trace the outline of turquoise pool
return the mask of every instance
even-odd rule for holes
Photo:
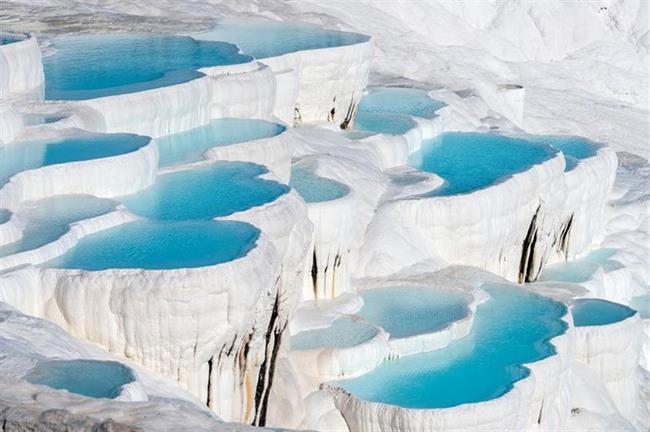
[[[444,196],[468,193],[491,186],[516,173],[523,172],[535,165],[553,158],[558,152],[553,148],[518,138],[512,138],[494,134],[480,133],[444,133],[434,139],[424,141],[420,150],[412,154],[409,159],[409,164],[418,169],[435,174],[446,180],[442,186],[430,192],[428,196]]]
[[[427,118],[433,118],[437,110],[445,106],[445,103],[429,98],[428,91],[414,88],[396,87],[381,87],[379,88],[371,89],[368,94],[364,95],[358,106],[358,112],[371,113],[383,113],[406,114],[418,117]]]
[[[223,41],[237,45],[244,53],[259,59],[273,57],[292,52],[306,50],[350,45],[368,41],[370,36],[349,32],[344,32],[325,29],[315,25],[300,23],[265,20],[243,19],[222,19],[212,30],[194,35],[192,36],[200,40]]]
[[[260,233],[258,229],[249,224],[231,221],[207,221],[165,222],[142,220],[128,223],[92,234],[81,239],[78,244],[63,255],[47,263],[48,267],[58,268],[79,269],[90,271],[124,268],[156,270],[203,267],[231,261],[247,254],[255,245]]]
[[[120,198],[121,202],[132,212],[151,219],[167,220],[210,219],[231,214],[270,202],[289,191],[289,187],[274,181],[261,179],[259,176],[268,172],[264,166],[244,162],[216,162],[210,165],[195,169],[178,171],[160,175],[152,186],[138,193]]]
[[[84,161],[120,155],[135,151],[151,142],[148,137],[130,134],[93,134],[83,133],[78,136],[67,137],[54,140],[43,140],[19,142],[0,147],[0,185],[8,181],[10,177],[20,172],[41,167],[66,163]]]
[[[107,199],[103,199],[88,195],[61,195],[29,203],[21,209],[21,218],[25,223],[23,237],[17,241],[0,247],[0,257],[35,249],[56,240],[69,231],[70,225],[74,222],[98,216],[109,212],[115,209],[117,202]]]
[[[205,151],[214,147],[254,140],[275,136],[286,130],[285,126],[261,120],[249,119],[238,119],[226,118],[213,120],[207,125],[184,132],[163,137],[156,140],[160,156],[160,166],[166,166],[197,161],[201,160]]]
[[[552,264],[545,267],[539,278],[540,281],[551,281],[577,283],[588,281],[600,267],[607,271],[616,269],[622,266],[617,262],[609,259],[616,254],[616,249],[603,248],[592,251],[589,254],[582,258],[567,262]]]
[[[514,383],[528,376],[529,370],[523,364],[540,360],[556,353],[550,339],[565,332],[567,326],[561,319],[566,313],[566,309],[562,304],[511,286],[499,285],[483,286],[492,299],[478,307],[473,327],[469,335],[440,350],[385,361],[376,369],[358,378],[333,383],[360,399],[412,408],[443,408],[489,400],[499,397],[511,389]]]
[[[45,78],[45,98],[51,100],[81,100],[137,92],[186,82],[204,75],[195,69],[211,66],[235,64],[249,62],[251,58],[241,54],[235,45],[222,42],[198,41],[187,36],[182,36],[151,34],[102,34],[58,37],[52,41],[55,53],[43,58]]]
[[[600,299],[580,299],[575,301],[571,310],[575,327],[591,326],[598,326],[616,323],[634,315],[636,311],[624,305]]]
[[[562,152],[565,156],[566,164],[565,171],[571,171],[577,166],[580,160],[592,157],[596,155],[598,150],[602,146],[585,138],[576,136],[528,136],[525,138],[537,143],[548,145]]]
[[[357,314],[373,324],[382,328],[388,332],[391,338],[401,338],[440,331],[454,322],[466,317],[469,312],[466,298],[460,293],[447,290],[435,290],[431,288],[414,286],[395,286],[365,290],[360,293],[364,301],[364,306]]]
[[[297,164],[292,167],[289,186],[295,189],[298,193],[307,203],[322,202],[329,201],[340,198],[348,194],[349,188],[345,185],[334,180],[317,176],[309,167],[303,164]]]
[[[343,316],[333,321],[331,325],[325,328],[309,330],[296,334],[291,337],[291,346],[292,350],[299,351],[330,347],[337,348],[347,348],[359,345],[372,339],[378,334],[378,330],[369,324],[349,316]]]
[[[135,377],[131,369],[117,362],[111,361],[87,360],[72,360],[68,361],[57,360],[40,363],[23,378],[33,384],[44,385],[56,389],[94,398],[116,398],[121,392],[123,386],[134,381]]]
[[[357,132],[378,133],[393,135],[403,135],[411,129],[417,126],[409,115],[400,114],[377,112],[358,112],[355,117],[354,127]]]

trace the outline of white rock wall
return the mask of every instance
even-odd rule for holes
[[[330,122],[340,125],[347,121],[349,123],[368,81],[369,68],[373,50],[371,40],[351,45],[300,51],[259,60],[283,77],[278,79],[278,101],[284,100],[284,95],[298,93],[293,117],[296,124],[304,122]],[[298,79],[298,90],[296,93],[293,80],[284,77],[291,70],[297,71]],[[286,103],[282,103],[282,109],[277,110],[278,117],[283,118],[287,116]]]
[[[575,327],[575,359],[588,365],[604,383],[616,406],[623,415],[631,415],[637,407],[638,399],[638,391],[637,368],[639,360],[643,330],[643,325],[639,316],[635,315],[620,322],[607,325],[579,327]]]
[[[19,96],[42,97],[44,80],[43,67],[41,60],[41,52],[35,37],[26,35],[24,40],[4,45],[0,45],[0,98],[14,97]]]

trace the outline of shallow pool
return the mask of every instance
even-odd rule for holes
[[[340,198],[348,194],[349,188],[345,185],[334,180],[318,176],[312,171],[310,167],[304,164],[296,164],[292,167],[289,185],[295,189],[298,193],[307,203],[322,202],[329,201]]]
[[[258,177],[268,172],[264,166],[243,162],[216,162],[201,168],[172,172],[167,174],[159,175],[152,186],[140,192],[119,199],[132,212],[151,219],[168,220],[210,219],[231,214],[270,202],[289,191],[289,187],[274,181],[266,180]]]
[[[442,186],[430,192],[428,196],[444,196],[467,193],[488,187],[516,173],[522,172],[555,156],[557,150],[545,145],[533,143],[523,139],[484,133],[444,133],[434,139],[423,141],[421,149],[409,156],[409,164],[418,169],[435,174],[446,180]]]
[[[401,338],[440,331],[454,322],[466,317],[469,312],[466,298],[460,293],[448,290],[436,290],[428,287],[408,286],[395,286],[365,290],[360,293],[364,301],[364,306],[357,314],[373,324],[382,328],[388,332],[391,338]]]
[[[620,263],[609,259],[616,254],[616,249],[604,248],[592,251],[584,257],[571,261],[552,264],[545,267],[538,280],[543,281],[551,281],[575,283],[587,282],[600,267],[607,271],[614,270],[621,267]]]
[[[160,156],[160,166],[167,166],[201,160],[205,151],[214,147],[254,140],[275,136],[283,132],[287,127],[277,124],[261,120],[249,119],[234,119],[226,118],[213,120],[207,125],[184,132],[163,137],[156,140]]]
[[[206,221],[166,222],[139,220],[91,234],[81,239],[78,244],[63,255],[47,263],[47,267],[77,269],[93,271],[117,268],[147,269],[153,270],[203,267],[230,261],[245,255],[254,247],[261,231],[251,225],[233,221]]]
[[[296,334],[291,337],[291,349],[299,351],[330,347],[337,348],[346,348],[353,347],[368,341],[376,336],[378,332],[377,328],[355,318],[348,316],[343,316],[333,321],[331,325],[325,328],[309,330]]]
[[[401,87],[382,87],[371,89],[368,94],[364,95],[358,106],[358,112],[390,113],[399,114],[407,114],[418,117],[429,118],[433,118],[437,110],[445,106],[445,103],[433,99],[428,96],[429,92],[425,90]]]
[[[378,133],[393,135],[403,135],[411,129],[417,126],[410,116],[404,114],[365,112],[358,112],[355,117],[354,127],[357,132]]]
[[[618,322],[628,318],[634,315],[636,311],[624,305],[600,299],[579,299],[574,301],[574,304],[571,310],[575,326],[577,327],[590,326],[598,326],[610,324]]]
[[[273,57],[292,52],[306,50],[350,45],[368,41],[370,36],[349,32],[344,32],[325,29],[315,25],[302,23],[247,19],[222,19],[212,30],[194,35],[196,39],[228,42],[239,46],[243,53],[247,54],[259,59]]]
[[[410,408],[442,408],[484,401],[498,397],[510,390],[515,382],[528,376],[529,370],[523,364],[540,360],[554,354],[555,350],[549,341],[553,337],[563,333],[568,326],[560,318],[566,314],[566,308],[561,304],[511,286],[491,285],[483,287],[491,295],[491,300],[479,306],[471,332],[467,337],[453,342],[445,348],[436,351],[388,360],[372,371],[358,378],[334,383],[358,398]]]
[[[23,378],[33,384],[44,385],[56,389],[94,398],[116,398],[121,392],[123,386],[134,381],[135,377],[131,369],[117,362],[111,361],[87,360],[72,360],[68,361],[57,360],[40,363]]]
[[[92,134],[84,133],[79,136],[75,136],[50,140],[44,140],[17,142],[0,148],[0,186],[12,176],[20,172],[41,167],[66,163],[84,161],[120,155],[132,152],[146,145],[151,141],[148,137],[130,134]]]
[[[565,171],[571,171],[577,166],[580,160],[595,156],[601,145],[582,137],[574,136],[544,136],[532,135],[525,138],[537,143],[548,145],[562,152],[565,156],[566,164]]]
[[[221,42],[198,41],[186,36],[147,34],[103,34],[96,35],[65,36],[53,40],[54,54],[43,58],[45,77],[45,98],[52,100],[81,100],[135,92],[187,82],[204,75],[195,69],[211,66],[244,63],[250,61],[250,57],[242,55],[234,45]]]
[[[0,257],[38,248],[52,242],[68,232],[72,223],[78,221],[98,216],[114,210],[118,203],[108,199],[103,199],[88,195],[61,195],[29,203],[23,206],[20,211],[20,218],[25,224],[22,238],[15,242],[0,247]]]

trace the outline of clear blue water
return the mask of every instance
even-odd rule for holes
[[[494,134],[472,133],[444,133],[434,139],[423,141],[421,150],[412,154],[409,159],[409,164],[417,169],[436,174],[445,180],[444,184],[427,195],[432,196],[444,196],[467,193],[490,186],[516,173],[522,172],[537,164],[552,158],[558,151],[544,145],[537,144],[518,138],[512,138]]]
[[[0,45],[6,45],[26,39],[23,36],[7,34],[0,34]]]
[[[381,327],[389,333],[392,338],[401,338],[438,331],[443,329],[452,323],[466,317],[469,311],[465,297],[457,292],[446,290],[435,290],[430,288],[413,286],[398,286],[373,289],[360,292],[364,302],[364,306],[357,314],[376,326]]]
[[[103,158],[133,152],[149,143],[150,139],[147,137],[129,134],[91,134],[83,133],[82,135],[49,141],[45,140],[18,142],[7,145],[0,148],[0,185],[4,184],[9,178],[18,173],[27,170],[52,165]]]
[[[244,255],[254,247],[260,233],[258,229],[249,224],[231,221],[211,221],[163,222],[143,220],[129,223],[95,233],[82,238],[77,245],[63,255],[48,263],[48,267],[78,269],[93,271],[117,268],[132,268],[153,270],[203,267],[231,261]]]
[[[328,347],[341,348],[346,348],[356,346],[365,342],[371,339],[377,335],[378,330],[374,327],[357,319],[347,316],[343,316],[333,321],[329,327],[319,329],[309,330],[296,334],[291,337],[291,349],[299,351]]]
[[[445,103],[431,99],[428,95],[428,91],[419,89],[395,87],[384,87],[370,90],[361,100],[358,106],[358,112],[406,114],[418,117],[429,118],[433,118],[437,110],[445,106]]]
[[[329,201],[340,198],[346,195],[349,191],[347,186],[334,180],[317,176],[309,167],[298,164],[292,167],[289,185],[296,190],[301,197],[308,203]]]
[[[273,181],[262,179],[258,176],[267,172],[265,167],[251,163],[239,162],[217,162],[205,167],[160,175],[152,186],[138,193],[119,198],[129,210],[137,214],[151,219],[166,220],[210,219],[231,214],[273,201],[281,195],[289,191],[289,187]]]
[[[650,319],[650,293],[646,294],[632,298],[630,301],[630,307],[637,311],[642,319]]]
[[[94,398],[115,398],[120,394],[123,386],[134,381],[135,377],[131,369],[117,362],[111,361],[85,360],[77,360],[65,361],[57,360],[40,363],[23,378],[31,383],[48,386],[52,388]]]
[[[621,265],[614,261],[608,260],[616,253],[616,249],[610,249],[599,249],[592,251],[585,257],[568,262],[552,264],[545,267],[539,278],[540,281],[551,281],[575,283],[580,283],[589,280],[599,267],[603,267],[606,270],[611,270],[616,268]]]
[[[491,300],[479,306],[471,332],[467,337],[453,342],[447,348],[422,354],[387,360],[376,369],[358,378],[334,383],[358,398],[411,408],[443,408],[484,401],[498,397],[510,390],[515,382],[528,376],[529,370],[523,364],[543,359],[556,353],[549,339],[564,332],[568,326],[560,318],[566,314],[566,308],[561,304],[510,286],[491,285],[483,287],[491,294]]]
[[[211,66],[244,63],[250,61],[250,57],[241,55],[236,47],[230,44],[220,42],[198,41],[186,36],[146,34],[106,34],[98,35],[65,36],[53,40],[53,47],[57,50],[54,54],[43,58],[45,77],[45,98],[51,100],[81,100],[135,92],[187,82],[204,75],[195,69]]]
[[[261,120],[247,119],[228,119],[215,119],[205,126],[197,128],[184,132],[163,137],[156,140],[160,155],[160,166],[167,166],[201,160],[205,151],[213,147],[253,140],[278,135],[287,128],[281,125]]]
[[[590,326],[598,326],[610,324],[618,322],[628,318],[634,315],[636,311],[624,305],[600,299],[579,299],[574,301],[574,304],[571,310],[575,327]]]
[[[357,131],[387,134],[394,135],[400,135],[404,134],[417,125],[408,115],[388,113],[358,112],[355,117],[354,126]]]
[[[61,195],[29,203],[22,211],[21,220],[26,222],[22,238],[15,242],[0,247],[0,257],[38,248],[57,239],[70,230],[71,223],[105,214],[115,209],[117,203],[111,200],[103,199],[88,195]]]
[[[527,139],[537,143],[548,145],[560,151],[565,155],[566,163],[565,171],[571,171],[577,166],[580,160],[595,156],[601,145],[582,137],[574,136],[545,136],[528,136]]]
[[[292,52],[304,50],[351,45],[369,40],[369,36],[355,33],[323,29],[318,26],[303,23],[262,20],[230,19],[223,19],[210,31],[194,35],[196,39],[228,42],[239,46],[242,52],[259,59],[272,57]]]

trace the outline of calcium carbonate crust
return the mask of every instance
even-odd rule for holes
[[[71,194],[90,194],[99,197],[112,197],[134,193],[149,186],[154,182],[158,166],[158,148],[150,138],[147,144],[135,150],[128,153],[96,159],[51,165],[19,172],[10,178],[8,182],[0,187],[0,208],[16,209],[22,202],[38,200],[56,195]],[[67,137],[84,136],[72,131],[60,135],[54,134],[44,139],[54,139]]]

